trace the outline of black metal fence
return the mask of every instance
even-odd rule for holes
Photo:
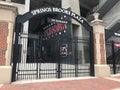
[[[112,74],[115,74],[120,73],[120,48],[118,48],[114,46],[115,42],[113,41],[107,41],[106,44],[106,54],[107,60],[107,64],[109,64],[110,68]]]
[[[90,54],[90,43],[89,38],[85,39],[81,38],[65,39],[58,39],[60,40],[53,39],[45,40],[41,39],[38,35],[28,35],[22,34],[24,35],[19,35],[18,46],[19,47],[15,50],[18,50],[19,53],[15,56],[18,56],[14,59],[13,64],[13,81],[17,80],[32,79],[37,79],[56,78],[62,78],[86,76],[90,76],[91,75],[91,71]],[[14,55],[16,54],[14,50]],[[92,73],[94,73],[93,71]]]

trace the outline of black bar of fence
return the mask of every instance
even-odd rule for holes
[[[19,55],[19,51],[18,48],[19,50],[18,40],[19,34],[21,27],[21,23],[16,23],[15,31],[16,29],[15,34],[15,41],[13,51],[13,64],[12,77],[12,81],[15,81],[16,79],[16,66]],[[17,22],[17,17],[16,20]]]
[[[78,51],[78,46],[76,42],[79,42],[77,41],[75,42],[74,43],[74,51],[75,49],[74,53],[75,65],[75,77],[78,77],[78,54],[77,49]]]
[[[58,61],[57,59],[58,63],[58,69],[57,74],[58,74],[57,78],[61,78],[61,62],[60,58],[61,60],[60,53],[60,39],[59,37],[58,44],[58,49],[59,47],[58,52]]]
[[[68,41],[70,43],[75,45],[74,50],[75,50],[74,52],[76,55],[74,59],[71,58],[67,59],[60,56],[60,45],[67,42],[67,41],[68,40],[63,40],[63,43],[62,40],[58,40],[56,44],[59,50],[55,50],[58,51],[54,53],[57,53],[57,57],[56,61],[50,61],[56,59],[54,58],[47,61],[39,61],[36,54],[37,54],[38,50],[39,43],[38,45],[39,40],[35,38],[31,39],[33,38],[26,37],[22,37],[19,39],[23,40],[23,44],[24,43],[26,42],[22,39],[28,39],[28,48],[29,48],[27,52],[28,53],[26,62],[22,62],[22,63],[18,60],[23,60],[18,57],[17,61],[14,66],[15,66],[14,77],[15,77],[14,80],[32,79],[36,79],[51,78],[57,78],[72,77],[76,77],[83,76],[88,75],[86,76],[93,75],[94,75],[93,68],[94,70],[93,66],[90,65],[90,62],[94,65],[93,59],[94,58],[88,59],[92,61],[88,62],[87,60],[83,65],[82,62],[83,58],[78,57],[78,50],[80,46],[77,44],[88,45],[89,47],[88,41],[89,43],[89,38],[85,39],[81,38],[77,38],[73,41]],[[90,58],[91,56],[93,54],[90,54]],[[17,70],[15,69],[17,66]],[[32,42],[35,41],[35,43]],[[94,51],[92,50],[91,50],[92,52]],[[92,70],[89,69],[92,68]],[[19,49],[18,47],[17,50]],[[48,57],[47,55],[46,58]],[[34,45],[34,49],[33,47]],[[30,49],[30,53],[29,51]],[[32,50],[32,54],[31,52]],[[91,75],[90,73],[91,71]],[[92,39],[91,40],[92,42]]]
[[[116,61],[115,54],[114,41],[112,41],[112,55],[113,67],[113,73],[116,74]]]
[[[95,75],[94,72],[94,39],[93,32],[93,28],[91,26],[90,34],[90,38],[89,42],[90,44],[90,76],[94,76]]]

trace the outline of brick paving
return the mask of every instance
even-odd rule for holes
[[[115,76],[112,78],[120,79],[120,76]]]
[[[38,82],[22,84],[7,84],[1,87],[0,90],[120,90],[120,82],[118,81],[111,80],[106,78],[87,78],[89,79],[85,79],[71,80],[67,80],[48,82]],[[116,79],[120,80],[120,77],[119,79],[120,76],[113,76],[115,77],[109,77],[112,78],[118,78]]]

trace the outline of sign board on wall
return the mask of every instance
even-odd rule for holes
[[[67,57],[68,55],[68,45],[66,44],[62,44],[60,47],[60,55],[63,57]]]
[[[114,47],[120,48],[120,43],[114,43]]]
[[[52,24],[51,26],[51,24],[45,27],[48,27],[43,29],[44,30],[43,35],[45,37],[47,37],[55,34],[63,31],[67,29],[67,25],[62,23],[55,23],[57,24]]]

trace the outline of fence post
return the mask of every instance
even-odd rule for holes
[[[93,14],[93,15],[95,19],[92,21],[91,20],[91,24],[93,28],[93,34],[94,38],[93,36],[94,40],[94,61],[95,63],[94,64],[95,68],[94,66],[95,70],[95,76],[98,77],[103,77],[110,76],[110,67],[107,65],[106,60],[106,56],[105,41],[105,32],[104,34],[105,30],[105,28],[104,30],[105,25],[103,21],[98,18],[99,17],[99,13],[97,13]]]
[[[17,13],[17,8],[11,5],[7,5],[5,2],[4,4],[0,4],[0,84],[3,83],[1,84],[5,83],[9,83],[11,82],[12,72],[12,64],[11,66],[12,58],[13,42],[14,30],[15,20]]]
[[[113,68],[113,73],[116,74],[116,61],[115,54],[114,41],[112,41],[112,56]]]

